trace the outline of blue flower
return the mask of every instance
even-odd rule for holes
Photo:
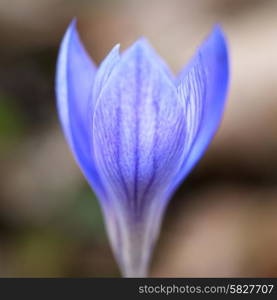
[[[176,79],[162,60],[151,47],[145,39],[140,39],[124,52],[119,55],[119,44],[114,47],[97,69],[95,65],[86,52],[78,36],[74,20],[69,27],[62,41],[57,64],[56,90],[59,116],[66,138],[82,171],[100,201],[113,251],[123,275],[132,277],[146,276],[153,247],[157,238],[165,209],[172,194],[203,154],[218,127],[223,113],[228,81],[228,58],[226,42],[221,29],[217,26],[197,51],[195,55]]]

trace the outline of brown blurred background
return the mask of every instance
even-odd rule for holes
[[[120,276],[111,253],[105,232],[98,203],[81,174],[73,159],[61,132],[56,113],[54,90],[54,80],[56,57],[60,41],[72,17],[77,16],[80,34],[95,63],[99,63],[116,43],[121,42],[123,49],[141,36],[146,36],[175,72],[185,64],[215,23],[220,23],[229,39],[231,66],[231,83],[226,110],[221,128],[206,154],[171,201],[153,261],[151,276],[185,276],[192,277],[239,276],[277,276],[277,116],[277,0],[197,0],[117,0],[0,0],[0,239],[0,277],[29,276],[85,276]]]

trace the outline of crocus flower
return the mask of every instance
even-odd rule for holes
[[[59,53],[57,68],[56,89],[59,116],[65,136],[84,175],[99,199],[104,216],[107,230],[115,257],[124,276],[131,277],[146,277],[153,247],[158,236],[163,214],[171,196],[178,186],[203,154],[218,127],[224,108],[228,79],[228,58],[225,38],[220,28],[216,26],[211,34],[199,48],[189,63],[175,79],[166,65],[145,39],[140,39],[120,55],[118,44],[114,47],[97,69],[84,48],[77,32],[74,20],[64,36]]]

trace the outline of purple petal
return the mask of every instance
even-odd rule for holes
[[[69,26],[63,39],[59,53],[57,65],[56,90],[58,111],[64,132],[68,142],[70,145],[76,159],[85,175],[95,190],[100,193],[100,184],[97,172],[94,167],[91,152],[90,139],[88,121],[88,109],[89,105],[92,100],[92,88],[96,71],[96,67],[86,52],[81,42],[76,29],[76,21],[74,20]]]
[[[107,82],[115,66],[116,66],[120,59],[119,50],[120,46],[118,43],[110,52],[100,65],[96,75],[95,78],[93,95],[93,99],[95,99],[95,101],[93,101],[94,105],[94,107],[101,92],[103,88]],[[94,111],[94,108],[91,110]]]
[[[167,200],[164,195],[174,177],[179,169],[184,151],[185,127],[183,107],[180,102],[174,84],[149,52],[149,47],[145,40],[140,40],[124,53],[120,61],[114,68],[106,84],[103,88],[97,100],[93,118],[93,140],[95,160],[101,179],[106,185],[106,190],[111,201],[113,216],[105,218],[117,220],[116,224],[108,225],[118,237],[112,239],[117,241],[113,246],[119,262],[125,274],[132,275],[135,268],[140,274],[144,273],[158,229],[164,204]],[[116,248],[120,246],[120,251]]]
[[[217,25],[209,37],[202,45],[195,56],[181,74],[178,79],[178,91],[180,98],[184,105],[186,113],[187,127],[188,134],[187,137],[187,156],[173,186],[175,187],[178,185],[190,171],[203,154],[215,133],[219,125],[223,113],[227,90],[229,73],[227,46],[223,33]]]
[[[167,64],[156,52],[152,47],[146,38],[142,37],[136,42],[139,43],[144,46],[144,50],[149,59],[151,59],[153,65],[156,65],[157,68],[160,68],[160,71],[164,73],[168,77],[170,81],[175,82],[175,78],[173,74]],[[130,48],[129,48],[123,52],[122,56],[129,52]]]

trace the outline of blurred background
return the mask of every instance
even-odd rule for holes
[[[62,37],[72,17],[78,17],[78,28],[83,41],[95,62],[99,63],[116,43],[121,43],[124,49],[142,35],[147,37],[159,53],[168,63],[174,72],[180,70],[215,24],[220,23],[228,37],[231,62],[231,82],[225,115],[220,129],[205,155],[175,195],[169,206],[151,268],[151,276],[211,277],[268,276],[277,277],[277,37],[277,1],[271,0],[189,0],[0,0],[0,222],[0,277],[26,276],[74,277],[120,276],[109,246],[99,206],[96,199],[75,163],[62,134],[57,117],[54,90],[54,80],[57,51]]]

